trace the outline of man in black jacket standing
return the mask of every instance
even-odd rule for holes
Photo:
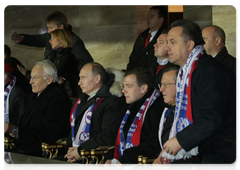
[[[56,11],[52,13],[46,18],[46,22],[48,29],[48,33],[35,35],[22,34],[18,34],[14,31],[11,35],[11,40],[15,41],[14,42],[14,43],[21,44],[29,46],[41,47],[45,47],[44,58],[45,59],[49,59],[49,55],[52,50],[49,40],[51,39],[50,32],[56,29],[66,29],[71,33],[74,43],[73,51],[72,51],[76,57],[78,61],[78,71],[80,71],[83,66],[87,63],[93,61],[93,59],[88,51],[85,47],[84,43],[83,42],[76,34],[72,32],[72,27],[68,22],[67,18],[62,12]]]
[[[204,41],[202,36],[200,27],[195,23],[189,20],[177,20],[172,25],[167,37],[168,43],[167,48],[170,60],[169,61],[181,67],[178,74],[177,81],[177,90],[175,112],[175,116],[179,116],[179,121],[177,122],[175,130],[176,136],[168,140],[163,146],[164,153],[163,151],[162,157],[173,159],[180,159],[187,155],[194,156],[198,154],[198,150],[202,155],[203,163],[233,163],[236,159],[236,77],[232,70],[219,62],[210,56],[207,55],[203,47]]]
[[[144,32],[140,33],[135,43],[132,51],[129,58],[129,62],[127,65],[127,70],[129,70],[133,69],[137,67],[143,67],[149,70],[151,66],[154,61],[156,61],[156,57],[154,55],[154,43],[155,45],[157,39],[161,33],[165,26],[164,23],[167,23],[167,12],[164,6],[154,6],[152,7],[151,7],[147,18],[148,30],[147,28]]]
[[[121,91],[122,89],[123,74],[120,70],[110,71],[106,72],[102,65],[96,62],[92,62],[85,65],[81,70],[79,76],[80,78],[79,85],[82,90],[82,93],[72,109],[70,117],[71,127],[71,134],[70,132],[67,139],[66,150],[67,152],[64,157],[66,161],[71,162],[79,161],[81,158],[79,153],[80,153],[82,149],[87,150],[95,149],[101,146],[113,146],[116,138],[118,129],[125,112],[125,108],[123,106],[125,102],[121,97],[122,95]]]
[[[226,65],[232,69],[235,73],[236,75],[236,58],[232,56],[229,54],[225,45],[225,40],[226,38],[225,33],[223,29],[215,25],[211,25],[204,28],[202,31],[203,40],[205,41],[204,47],[206,51],[207,54],[210,55],[221,63],[222,63],[225,65]]]

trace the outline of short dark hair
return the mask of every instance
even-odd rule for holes
[[[95,75],[99,74],[101,77],[101,82],[103,85],[106,81],[106,72],[103,66],[100,64],[96,62],[89,62],[91,63],[86,63],[92,66],[92,74]]]
[[[169,30],[170,29],[165,29],[160,33],[163,34],[168,34]]]
[[[10,57],[11,55],[11,50],[9,46],[5,44],[4,45],[4,55],[5,53],[6,57]]]
[[[48,23],[52,22],[58,26],[58,27],[62,24],[63,24],[65,29],[69,28],[68,27],[68,20],[66,16],[62,12],[58,11],[55,11],[49,15],[46,19],[46,23]]]
[[[204,44],[205,43],[202,37],[202,32],[198,24],[190,20],[184,19],[174,21],[171,25],[171,28],[177,27],[179,26],[183,28],[181,36],[184,40],[186,42],[193,40],[195,44],[195,46]]]
[[[158,10],[160,11],[158,12],[159,18],[163,17],[165,22],[167,19],[167,15],[168,13],[165,7],[163,6],[153,6],[149,9],[153,9]]]
[[[172,63],[168,63],[162,70],[162,74],[167,73],[165,72],[173,71],[174,70],[179,71],[180,67],[180,66]]]
[[[153,88],[153,77],[151,73],[148,69],[140,67],[136,67],[138,68],[135,68],[126,72],[124,76],[125,77],[126,77],[133,74],[134,75],[136,75],[137,83],[138,86],[140,87],[145,84],[149,85],[148,86],[148,90],[149,88]]]

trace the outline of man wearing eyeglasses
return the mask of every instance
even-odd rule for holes
[[[163,147],[164,143],[174,136],[175,135],[171,133],[175,130],[172,129],[176,128],[176,126],[175,122],[179,120],[179,117],[175,117],[176,94],[176,88],[177,78],[178,72],[180,67],[176,65],[172,64],[167,66],[162,70],[163,73],[161,81],[161,84],[158,84],[160,91],[162,94],[164,100],[164,104],[165,108],[162,115],[159,125],[159,141],[161,148],[160,152],[161,151]],[[153,164],[159,164],[180,163],[201,163],[202,159],[200,154],[189,159],[183,159],[176,161],[171,162],[171,160],[169,159],[164,159],[162,156],[162,152],[161,152],[160,153],[158,157],[158,158],[154,160]]]
[[[45,60],[46,61],[39,62],[34,66],[31,72],[31,76],[30,83],[32,87],[32,94],[28,98],[27,102],[26,111],[19,118],[19,123],[18,127],[14,126],[9,123],[4,123],[4,127],[5,133],[12,133],[17,141],[17,145],[16,149],[9,151],[12,152],[22,153],[24,154],[36,156],[42,156],[42,152],[41,145],[42,142],[51,143],[56,141],[61,138],[66,138],[70,130],[70,126],[69,119],[71,108],[71,102],[67,95],[62,90],[59,86],[57,81],[58,81],[57,71],[55,66],[51,61]]]

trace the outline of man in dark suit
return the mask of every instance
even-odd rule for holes
[[[147,69],[149,69],[154,61],[156,61],[156,57],[154,55],[154,46],[153,46],[156,42],[157,39],[161,33],[165,26],[165,23],[167,23],[167,12],[164,6],[154,6],[152,7],[151,7],[147,18],[148,30],[147,28],[144,32],[140,33],[135,43],[132,51],[129,58],[129,62],[127,66],[127,70],[129,70],[133,69],[137,67],[143,67]]]
[[[18,87],[17,82],[18,81],[15,76],[12,75],[12,73],[14,69],[10,64],[5,61],[4,64],[4,122],[9,122],[14,125],[18,125],[18,121],[19,117],[20,116],[25,112],[26,108],[26,101],[27,97],[23,90],[22,89]]]
[[[17,138],[17,148],[12,152],[15,152],[37,156],[41,156],[42,154],[41,143],[44,142],[49,143],[54,142],[61,138],[66,138],[70,130],[69,118],[71,107],[71,102],[67,95],[59,88],[58,82],[57,72],[56,68],[52,62],[47,60],[41,61],[43,62],[38,62],[33,68],[31,72],[31,76],[30,83],[32,87],[32,93],[29,97],[27,103],[27,107],[26,111],[19,119],[19,125],[15,126],[10,123],[4,123],[4,127],[5,133],[12,133],[13,137]]]
[[[236,58],[232,56],[229,54],[225,45],[225,33],[223,29],[218,26],[212,25],[204,28],[202,31],[203,40],[205,41],[204,47],[207,53],[208,54],[210,55],[221,63],[231,68],[235,73],[236,75]]]
[[[162,75],[162,70],[168,63],[169,65],[169,61],[168,54],[166,49],[167,43],[167,38],[168,30],[166,29],[164,30],[163,30],[159,37],[158,36],[157,41],[155,45],[154,46],[154,55],[157,59],[152,65],[150,68],[150,72],[151,72],[154,78],[154,80],[153,84],[155,88],[159,90],[161,88],[157,86],[159,85],[157,84],[161,81]]]
[[[203,47],[204,41],[202,37],[200,26],[192,21],[182,19],[184,20],[178,20],[173,23],[167,37],[168,43],[167,48],[170,60],[169,61],[181,67],[178,74],[177,81],[177,90],[175,111],[175,115],[180,117],[176,125],[175,132],[176,136],[170,139],[163,144],[163,150],[162,157],[166,158],[177,159],[183,158],[187,155],[193,156],[198,154],[199,151],[202,155],[203,163],[233,163],[236,159],[236,76],[230,68],[220,63],[212,57],[207,55]]]
[[[121,92],[122,88],[123,74],[120,70],[111,71],[111,70],[106,71],[101,64],[94,62],[84,65],[79,74],[80,80],[78,84],[82,91],[79,98],[75,104],[72,109],[70,118],[71,124],[71,131],[68,136],[66,145],[66,149],[65,160],[59,155],[59,159],[63,160],[70,162],[74,162],[82,160],[80,154],[81,150],[88,150],[95,149],[101,146],[113,146],[116,138],[118,129],[125,112],[125,108],[122,107],[125,103],[122,97],[122,93]]]

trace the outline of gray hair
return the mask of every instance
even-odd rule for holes
[[[57,70],[55,66],[51,61],[47,60],[43,60],[43,61],[36,62],[36,64],[35,65],[40,68],[43,68],[45,74],[44,77],[46,79],[48,78],[45,76],[51,76],[53,77],[53,81],[51,82],[58,82],[58,79]]]

